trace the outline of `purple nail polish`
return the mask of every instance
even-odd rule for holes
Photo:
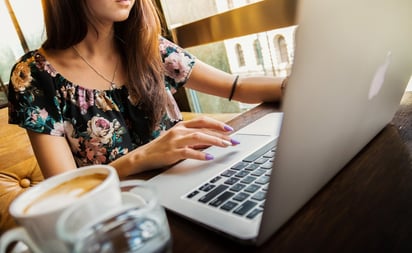
[[[234,139],[231,139],[231,141],[232,145],[236,145],[240,144],[240,142]]]
[[[214,156],[210,154],[206,154],[205,156],[206,160],[213,160],[214,158]]]
[[[224,128],[226,131],[230,131],[230,132],[234,130],[231,126],[225,125]]]

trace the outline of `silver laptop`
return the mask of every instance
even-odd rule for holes
[[[362,149],[393,117],[412,72],[412,1],[408,0],[313,0],[298,2],[295,56],[293,68],[282,107],[283,113],[270,114],[235,133],[234,137],[242,143],[238,146],[226,148],[211,147],[206,151],[216,156],[214,161],[186,160],[148,181],[158,189],[162,205],[169,210],[230,237],[245,242],[261,244],[274,233]],[[250,153],[258,150],[267,144],[271,145],[261,158],[249,159],[253,165],[243,162]]]

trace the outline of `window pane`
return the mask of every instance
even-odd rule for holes
[[[169,28],[172,28],[189,23],[220,13],[236,8],[238,8],[250,4],[262,1],[264,0],[161,0],[162,8]]]
[[[41,2],[40,0],[14,0],[10,1],[19,24],[26,41],[30,50],[36,49],[40,47],[45,37],[44,23]]]
[[[20,42],[17,34],[15,30],[4,1],[0,1],[0,28],[2,40],[1,38],[0,43],[0,76],[4,83],[9,83],[10,70],[16,59],[20,57],[24,52]]]
[[[29,49],[30,50],[40,47],[45,35],[41,4],[41,0],[10,0],[11,7],[19,25]],[[11,68],[15,62],[24,52],[21,42],[14,26],[8,10],[4,1],[0,1],[0,28],[2,40],[0,42],[0,76],[4,83],[8,83]]]

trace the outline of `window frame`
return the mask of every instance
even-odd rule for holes
[[[174,42],[185,48],[223,40],[266,31],[284,27],[296,25],[295,19],[298,0],[264,0],[225,12],[168,30]],[[161,6],[160,1],[156,0],[157,3]]]

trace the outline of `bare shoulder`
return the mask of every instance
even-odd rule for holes
[[[48,49],[41,48],[37,51],[42,55],[43,55],[48,62],[58,69],[68,67],[66,66],[72,65],[71,62],[75,61],[75,56],[71,50],[66,49],[62,50]]]
[[[76,55],[74,54],[72,50],[68,49],[61,50],[49,49],[45,49],[41,48],[37,51],[44,56],[46,60],[54,69],[68,80],[73,82],[77,82],[82,81],[78,78],[82,75],[82,67],[76,59]]]

